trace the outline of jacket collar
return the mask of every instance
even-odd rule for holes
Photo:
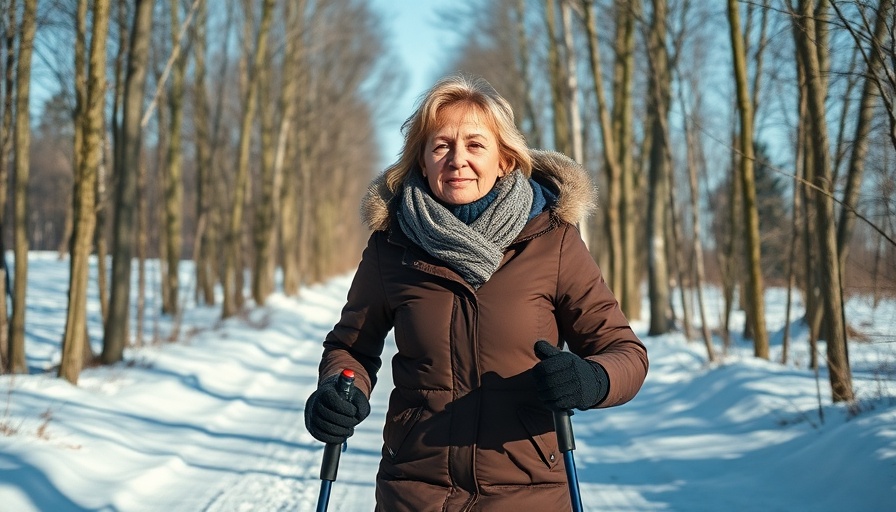
[[[551,208],[550,215],[542,214],[531,220],[518,239],[533,236],[542,231],[538,226],[547,222],[555,224],[557,220],[576,223],[591,213],[596,206],[596,191],[591,183],[590,177],[583,167],[570,158],[560,153],[552,151],[530,150],[530,155],[533,161],[533,179],[552,188],[558,195],[557,201]],[[373,231],[387,231],[395,215],[394,201],[397,195],[385,185],[384,175],[382,174],[371,182],[361,203],[361,220]],[[550,227],[544,224],[543,229]]]

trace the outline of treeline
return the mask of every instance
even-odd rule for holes
[[[732,339],[729,324],[735,306],[746,311],[745,338],[753,340],[756,357],[770,358],[763,291],[770,284],[785,286],[805,304],[814,367],[826,360],[835,401],[853,400],[844,301],[853,292],[882,297],[896,292],[896,71],[894,0],[776,0],[709,2],[682,0],[469,0],[444,8],[427,36],[456,43],[456,59],[439,71],[482,75],[510,100],[531,145],[566,152],[594,174],[602,201],[597,214],[579,226],[629,318],[648,318],[651,336],[681,328],[689,339],[703,339],[709,361],[717,359],[715,337],[727,348]],[[3,150],[0,198],[11,198],[2,220],[20,263],[31,246],[57,247],[71,259],[72,283],[61,376],[75,382],[82,364],[91,359],[84,320],[89,256],[96,255],[105,326],[101,362],[116,362],[134,330],[127,325],[131,260],[159,256],[164,268],[161,284],[164,313],[177,314],[186,299],[211,304],[221,297],[224,317],[241,312],[246,288],[260,305],[274,289],[274,272],[282,272],[284,293],[354,266],[363,234],[357,223],[356,202],[379,162],[374,121],[390,109],[396,73],[376,13],[362,0],[206,0],[70,1],[0,0],[3,10]],[[30,127],[27,112],[29,50],[35,31],[44,87],[55,92]],[[23,290],[15,286],[5,367],[23,372]],[[708,282],[719,285],[726,300],[719,333],[710,332],[702,291]],[[196,261],[196,290],[186,294],[175,270],[180,257]],[[71,169],[67,198],[54,183],[66,183],[64,169]],[[27,266],[17,263],[13,282],[23,282]],[[789,330],[784,330],[783,357],[788,358]]]
[[[2,47],[2,87],[0,189],[0,224],[14,248],[11,315],[0,305],[3,370],[26,372],[24,335],[25,287],[29,249],[54,249],[69,258],[71,269],[68,311],[59,376],[75,383],[84,364],[118,362],[134,336],[142,340],[147,280],[145,261],[152,256],[161,260],[161,313],[177,316],[186,301],[220,305],[225,318],[241,313],[248,296],[261,305],[275,289],[275,274],[285,294],[298,294],[299,287],[351,269],[357,262],[364,239],[357,212],[359,198],[381,162],[376,120],[391,108],[398,82],[379,16],[364,0],[134,0],[0,0]],[[102,352],[92,354],[86,323],[88,287],[98,287],[104,321]],[[197,273],[188,288],[179,276],[179,260],[193,259]],[[36,89],[48,97],[30,125],[29,94]]]

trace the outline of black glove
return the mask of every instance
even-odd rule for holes
[[[605,370],[600,364],[584,359],[570,352],[564,352],[547,341],[539,340],[534,347],[535,354],[541,360],[533,368],[533,375],[536,382],[537,395],[548,408],[557,411],[568,410],[575,407],[584,410],[594,406],[606,397],[609,387],[609,379]]]
[[[355,387],[351,388],[348,401],[338,392],[335,385],[338,376],[334,376],[321,382],[320,386],[307,400],[304,413],[306,427],[313,437],[320,441],[327,443],[342,443],[354,434],[354,427],[367,417],[370,412],[369,402],[364,393]]]

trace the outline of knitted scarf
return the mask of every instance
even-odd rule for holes
[[[411,240],[431,255],[443,261],[462,276],[470,285],[477,289],[488,280],[496,270],[502,259],[504,250],[522,230],[528,220],[533,201],[533,191],[528,180],[517,170],[496,181],[497,197],[469,226],[460,220],[432,196],[422,176],[417,172],[411,172],[402,190],[398,218],[401,229]]]

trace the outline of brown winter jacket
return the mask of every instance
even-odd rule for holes
[[[530,220],[516,240],[507,248],[501,266],[477,291],[451,269],[410,242],[394,221],[389,193],[376,181],[362,206],[366,222],[374,229],[354,279],[340,320],[326,339],[320,374],[321,380],[347,367],[356,370],[356,383],[368,396],[375,383],[385,337],[393,327],[397,353],[392,362],[393,390],[389,401],[376,494],[376,511],[403,512],[452,511],[548,511],[569,509],[569,498],[562,455],[558,450],[551,414],[537,399],[531,369],[538,361],[532,346],[541,338],[559,345],[562,339],[572,352],[602,364],[610,378],[609,394],[597,407],[620,405],[636,395],[649,369],[645,348],[633,332],[573,224],[591,204],[592,191],[585,174],[572,160],[559,154],[533,151],[535,167],[533,177],[555,189],[559,196],[555,206]]]

